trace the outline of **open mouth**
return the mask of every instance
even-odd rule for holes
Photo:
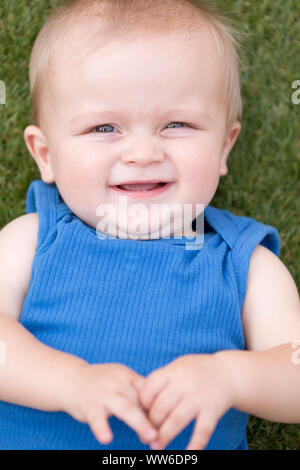
[[[135,197],[139,198],[148,197],[152,197],[160,194],[166,191],[174,182],[157,182],[155,183],[143,183],[127,184],[121,185],[111,186],[111,188],[119,192],[127,195],[130,197]]]
[[[139,192],[151,191],[165,186],[168,183],[163,182],[159,182],[157,183],[140,183],[136,184],[120,185],[116,186],[120,189],[126,191],[141,191]]]

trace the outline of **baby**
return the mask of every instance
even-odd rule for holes
[[[279,236],[276,228],[210,205],[221,177],[227,173],[227,158],[241,130],[242,113],[236,44],[229,24],[204,3],[185,0],[75,0],[64,3],[51,15],[36,39],[30,62],[33,125],[26,127],[23,137],[42,177],[32,182],[27,193],[27,214],[15,219],[0,231],[0,326],[3,357],[0,366],[0,449],[248,449],[246,430],[249,413],[275,422],[300,423],[300,371],[299,367],[300,305],[296,284],[279,257]],[[166,209],[185,208],[184,214]],[[202,237],[204,244],[194,243]]]

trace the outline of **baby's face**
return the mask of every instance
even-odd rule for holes
[[[81,51],[68,57],[51,75],[50,84],[51,102],[48,107],[46,128],[43,129],[47,148],[42,156],[50,159],[45,173],[37,158],[43,181],[55,182],[65,202],[76,215],[95,229],[101,220],[99,206],[108,208],[108,212],[101,212],[108,224],[104,232],[116,235],[111,227],[116,226],[118,236],[127,236],[137,239],[151,237],[151,210],[165,204],[171,209],[174,204],[191,208],[191,217],[180,221],[184,227],[190,226],[191,222],[201,211],[195,204],[207,206],[215,194],[219,181],[219,177],[227,172],[226,162],[227,156],[239,132],[240,124],[236,122],[230,134],[226,134],[226,111],[222,96],[222,74],[219,66],[216,47],[208,30],[204,30],[201,34],[146,35],[138,39],[110,43],[86,55]],[[160,191],[132,192],[128,190],[117,190],[116,185],[132,181],[145,181],[170,182]],[[152,225],[152,232],[170,226],[170,235],[179,233],[177,224],[174,230],[165,211],[158,225]],[[142,204],[137,212],[133,214],[133,204]],[[119,218],[119,206],[123,219]]]

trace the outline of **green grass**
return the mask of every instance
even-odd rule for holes
[[[229,174],[221,179],[220,185],[212,203],[217,207],[227,209],[238,215],[245,215],[277,228],[281,238],[281,250],[280,257],[291,273],[298,287],[300,283],[299,261],[300,257],[299,231],[300,149],[299,127],[300,119],[300,106],[291,103],[292,90],[291,85],[294,80],[300,79],[299,59],[300,55],[300,4],[298,0],[263,0],[256,2],[249,0],[219,0],[218,4],[233,18],[245,34],[243,64],[241,68],[241,78],[244,108],[243,131],[229,159]],[[25,213],[25,195],[30,181],[40,177],[38,170],[23,141],[23,130],[29,123],[30,104],[28,74],[28,60],[34,39],[47,14],[60,2],[53,0],[0,0],[0,54],[1,60],[0,79],[6,82],[7,100],[6,106],[0,105],[0,127],[1,131],[0,146],[0,228],[13,219]],[[300,425],[275,424],[251,416],[249,423],[248,436],[250,449],[300,449]]]

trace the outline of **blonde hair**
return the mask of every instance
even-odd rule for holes
[[[241,34],[215,7],[205,2],[196,0],[67,0],[54,10],[45,23],[37,36],[31,53],[29,73],[32,106],[31,113],[31,118],[34,124],[38,126],[42,125],[41,111],[45,87],[48,83],[47,77],[53,61],[60,53],[59,45],[73,42],[70,36],[70,27],[75,28],[80,24],[78,20],[84,17],[99,21],[99,30],[96,34],[103,42],[130,35],[137,35],[146,30],[155,33],[185,31],[199,31],[204,22],[211,27],[223,69],[223,81],[224,99],[227,109],[227,128],[237,120],[242,120],[242,104],[240,87],[239,66],[240,59],[238,52],[240,45],[238,41]]]

